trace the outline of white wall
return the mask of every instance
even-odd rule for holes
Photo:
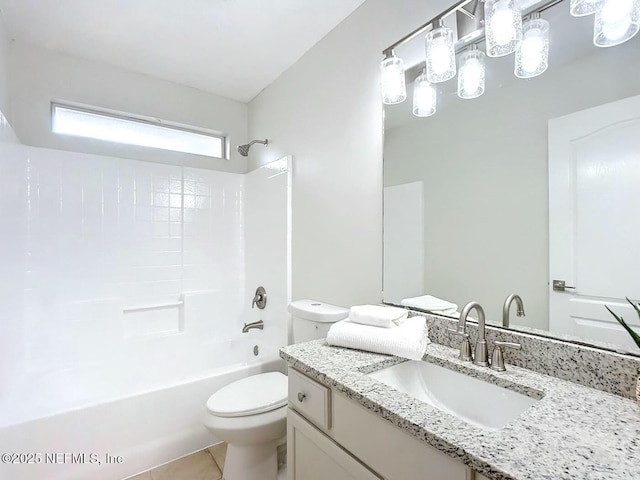
[[[0,15],[0,112],[3,112],[5,116],[9,117],[9,90],[8,92],[9,84],[9,73],[8,56],[9,40],[6,33],[1,14]]]
[[[544,75],[528,81],[513,80],[473,101],[452,102],[433,117],[415,120],[385,132],[385,185],[398,185],[417,180],[425,180],[425,286],[428,293],[444,298],[461,306],[472,300],[480,301],[491,321],[501,323],[503,301],[511,293],[519,293],[525,302],[526,318],[516,318],[512,312],[512,323],[548,329],[548,283],[549,278],[548,217],[547,120],[552,118],[640,93],[637,44],[629,43],[612,49],[593,49],[594,55],[562,66],[550,67]]]
[[[23,256],[23,234],[27,220],[21,215],[22,211],[18,205],[18,198],[26,196],[24,183],[19,181],[19,171],[10,166],[13,155],[18,153],[20,147],[8,122],[0,111],[0,181],[2,185],[2,194],[9,202],[0,202],[0,246],[0,263],[2,267],[0,278],[0,322],[4,332],[0,339],[0,387],[0,397],[7,392],[6,386],[15,378],[15,362],[22,354],[22,345],[25,336],[21,333],[23,302],[21,287],[24,283],[25,271],[21,263]]]
[[[413,0],[394,1],[368,0],[249,104],[249,130],[251,138],[269,138],[272,143],[267,149],[257,148],[251,152],[252,164],[261,164],[290,153],[295,159],[293,174],[293,237],[292,266],[293,298],[313,298],[340,305],[381,301],[382,280],[382,111],[379,88],[379,66],[383,49],[446,7],[450,0],[428,2]]]
[[[10,82],[12,115],[7,115],[18,137],[27,145],[168,163],[240,173],[247,172],[247,159],[236,153],[235,146],[247,142],[247,104],[155,78],[33,46],[17,41],[10,46],[10,61],[11,71]],[[145,149],[52,134],[50,130],[50,104],[51,100],[63,100],[185,124],[218,131],[227,135],[230,143],[230,160],[219,160],[167,151],[150,151]]]
[[[279,347],[288,345],[288,317],[287,308],[291,299],[290,276],[290,179],[291,157],[283,157],[259,168],[245,175],[245,192],[244,207],[245,217],[246,295],[242,302],[245,310],[244,322],[263,320],[265,324],[263,331],[251,330],[247,335]],[[267,304],[265,309],[251,308],[252,298],[258,286],[263,286],[267,293]]]

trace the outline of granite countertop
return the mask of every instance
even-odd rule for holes
[[[458,350],[436,344],[430,344],[423,360],[443,366],[540,399],[536,404],[501,430],[490,430],[467,423],[452,415],[413,398],[365,375],[385,367],[403,362],[402,358],[329,346],[323,339],[284,347],[280,355],[292,367],[321,383],[342,393],[420,440],[492,479],[501,480],[605,480],[640,479],[640,406],[637,402],[552,377],[509,365],[506,372],[499,372],[458,360]]]

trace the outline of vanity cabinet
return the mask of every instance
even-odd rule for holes
[[[287,420],[287,436],[288,480],[328,480],[383,480],[375,474],[346,451],[292,409],[288,409]]]
[[[289,373],[289,406],[287,420],[288,480],[318,480],[330,478],[334,480],[373,480],[377,479],[398,480],[488,480],[483,476],[475,473],[463,464],[424,444],[354,401],[290,368]]]

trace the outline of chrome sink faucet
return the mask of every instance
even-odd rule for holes
[[[522,298],[516,294],[510,294],[505,300],[503,307],[502,326],[505,327],[509,327],[509,315],[511,303],[515,300],[517,305],[517,316],[525,316]]]
[[[478,302],[470,302],[466,304],[461,312],[457,330],[449,330],[450,333],[463,337],[463,341],[460,347],[460,359],[464,361],[473,361],[474,364],[481,366],[489,366],[488,353],[485,330],[485,314],[483,309]],[[478,316],[478,338],[475,349],[475,360],[471,353],[471,348],[469,339],[469,335],[466,331],[466,323],[468,315],[474,308],[477,312]]]

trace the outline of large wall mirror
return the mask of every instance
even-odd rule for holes
[[[514,292],[523,299],[526,316],[516,316],[516,304],[511,307],[510,328],[525,328],[638,354],[633,341],[603,306],[607,304],[640,332],[640,321],[624,297],[640,300],[640,34],[616,47],[600,48],[593,45],[593,16],[575,18],[569,14],[569,1],[564,1],[544,11],[541,16],[550,22],[549,68],[541,75],[527,80],[514,77],[514,55],[486,59],[486,91],[481,97],[468,101],[457,97],[457,77],[435,85],[438,93],[437,114],[423,118],[412,116],[411,99],[414,68],[407,68],[407,102],[385,106],[384,164],[384,302],[401,305],[406,298],[430,295],[457,305],[458,312],[469,301],[476,300],[484,307],[488,322],[503,325],[503,301]],[[396,50],[405,60],[405,67],[418,66],[424,51],[424,34]],[[552,289],[552,280],[565,281],[565,290]]]

